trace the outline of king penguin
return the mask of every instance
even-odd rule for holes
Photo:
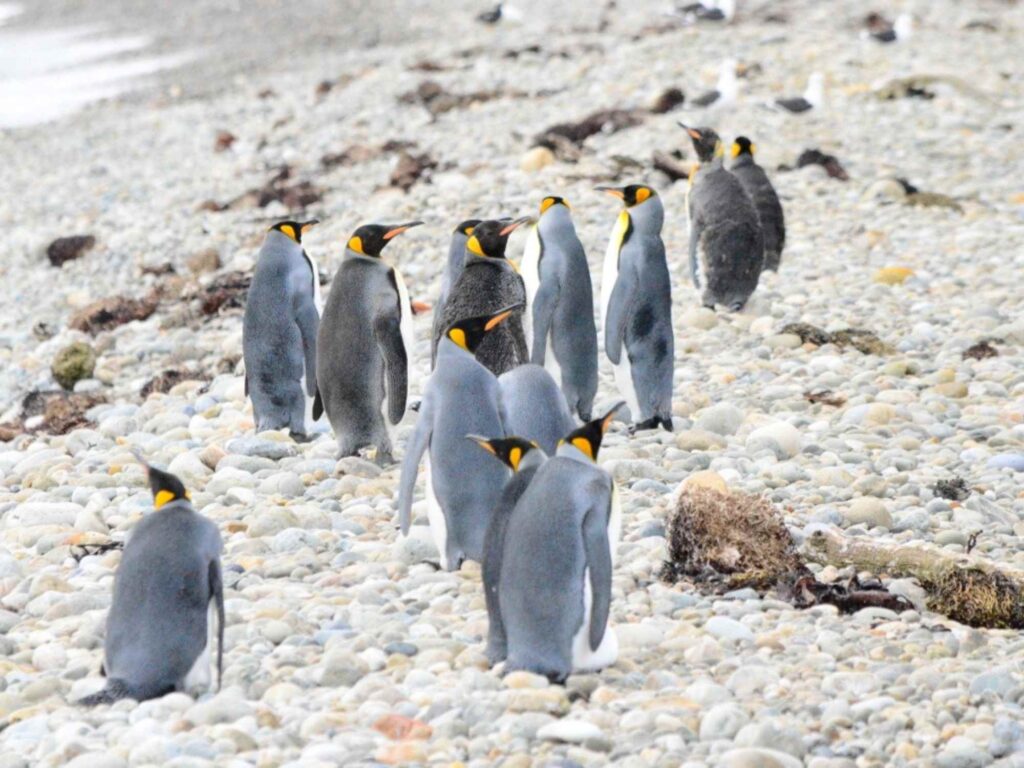
[[[436,345],[443,333],[442,322],[443,308],[446,304],[452,288],[461,274],[467,258],[467,243],[475,227],[480,221],[476,219],[469,219],[460,223],[453,232],[450,243],[447,263],[442,276],[440,294],[435,305],[436,309],[433,316],[431,358],[432,364],[436,357]]]
[[[78,702],[90,706],[129,698],[142,701],[177,691],[193,691],[211,685],[210,654],[216,621],[218,645],[218,689],[223,669],[224,597],[220,557],[222,542],[217,526],[194,510],[184,485],[176,476],[145,465],[156,511],[143,517],[130,533],[114,581],[112,604],[107,618],[103,671],[107,681],[104,689]]]
[[[505,253],[509,235],[518,227],[531,219],[522,218],[514,221],[502,220],[483,221],[476,225],[466,244],[468,253],[462,273],[454,284],[445,306],[439,310],[442,314],[441,321],[436,327],[443,330],[464,319],[491,315],[502,307],[520,305],[515,314],[485,338],[476,352],[477,359],[497,376],[529,360],[529,353],[522,323],[522,313],[526,300],[526,292],[523,280],[514,264],[506,259]]]
[[[506,433],[537,442],[543,450],[550,454],[554,453],[558,440],[573,429],[575,425],[563,394],[547,370],[537,365],[527,364],[515,368],[501,375],[498,380],[501,389],[502,403],[506,415],[504,426]]]
[[[472,433],[504,438],[504,414],[498,379],[473,356],[485,338],[524,307],[520,304],[500,309],[495,314],[464,319],[449,326],[438,346],[437,364],[426,384],[415,430],[407,445],[401,469],[398,500],[399,518],[402,534],[407,535],[410,527],[412,499],[420,458],[428,451],[425,478],[428,522],[440,556],[441,568],[456,572],[466,559],[481,561],[484,536],[507,476],[507,470],[484,455],[465,438]]]
[[[507,654],[507,643],[499,606],[498,591],[506,527],[511,513],[539,467],[546,461],[547,455],[535,442],[516,436],[498,439],[488,439],[481,436],[467,436],[511,469],[513,474],[504,487],[485,534],[482,575],[488,619],[488,639],[485,653],[492,666],[504,660]]]
[[[609,624],[613,560],[610,538],[615,496],[611,476],[595,464],[603,437],[618,406],[563,438],[555,456],[544,462],[536,471],[506,522],[496,598],[507,641],[505,672],[525,670],[546,676],[554,682],[562,683],[570,673],[598,670],[614,663],[619,652],[616,636]]]
[[[695,287],[702,292],[702,305],[711,308],[721,304],[733,311],[741,311],[757,286],[764,262],[764,240],[755,205],[737,178],[723,166],[724,147],[718,135],[711,128],[690,128],[682,125],[691,138],[700,163],[691,171],[688,195],[689,225],[689,253],[691,276]]]
[[[755,145],[745,135],[736,138],[731,148],[732,163],[729,169],[732,174],[736,176],[754,204],[763,233],[765,257],[764,269],[777,272],[781,261],[781,256],[785,243],[785,227],[783,210],[777,194],[765,171],[754,159]]]
[[[302,235],[318,222],[312,220],[307,222],[283,221],[270,228],[260,251],[246,302],[243,324],[243,355],[245,363],[245,391],[252,400],[257,431],[288,428],[293,439],[306,440],[307,397],[314,396],[318,327],[320,319],[320,287],[317,267],[301,245]]]
[[[660,424],[667,431],[673,430],[671,404],[674,364],[674,342],[671,312],[671,287],[664,246],[660,235],[664,214],[660,197],[650,186],[630,185],[622,188],[598,187],[603,191],[622,200],[625,207],[618,217],[607,249],[602,277],[602,310],[605,350],[614,368],[616,383],[630,409],[634,431],[655,428]]]
[[[362,448],[376,446],[378,464],[392,463],[392,445],[389,430],[403,419],[407,404],[408,372],[411,368],[413,347],[412,311],[406,286],[399,270],[381,259],[382,250],[393,238],[423,222],[411,222],[392,226],[372,224],[359,227],[348,241],[344,257],[331,286],[318,337],[317,392],[313,410],[314,420],[326,412],[338,441],[340,457],[354,455]]]
[[[574,228],[569,204],[563,197],[547,196],[541,202],[539,220],[529,233],[521,268],[527,294],[527,310],[524,320],[527,341],[531,347],[530,361],[544,366],[561,387],[570,408],[583,421],[589,421],[598,381],[597,334],[594,320],[593,291],[586,255]]]

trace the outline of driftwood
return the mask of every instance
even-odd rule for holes
[[[948,85],[961,92],[994,106],[995,102],[992,98],[963,79],[952,75],[940,74],[927,74],[923,73],[906,77],[900,77],[889,80],[877,86],[873,90],[874,95],[883,100],[889,100],[906,96],[914,91],[927,91],[928,87],[938,84]]]
[[[836,532],[823,529],[814,532],[805,540],[801,553],[807,560],[840,568],[851,566],[859,570],[896,577],[914,577],[928,593],[928,608],[964,624],[977,627],[1023,629],[1024,625],[1024,571],[996,563],[975,555],[956,555],[928,545],[893,545],[860,538],[848,538]]]

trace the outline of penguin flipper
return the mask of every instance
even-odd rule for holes
[[[219,560],[211,560],[208,570],[208,577],[210,594],[215,603],[217,613],[218,633],[217,668],[217,690],[221,690],[223,678],[223,654],[224,648],[225,614],[223,582]]]
[[[375,338],[384,360],[388,405],[388,419],[393,424],[398,424],[404,416],[407,398],[408,368],[407,354],[402,337],[399,318],[392,316],[379,317],[374,325]]]
[[[595,651],[599,648],[604,637],[610,613],[612,578],[612,563],[608,533],[611,505],[611,497],[608,489],[602,485],[601,490],[597,491],[595,502],[588,511],[583,521],[583,540],[587,566],[589,570],[592,600],[589,639],[591,650]]]
[[[312,412],[312,419],[317,422],[323,414],[324,408],[322,398],[320,393],[318,387],[315,387],[315,391]]]
[[[296,309],[296,318],[302,340],[305,362],[306,386],[308,395],[313,396],[316,391],[316,345],[319,322],[319,317],[312,295],[300,295]]]
[[[403,459],[400,478],[398,503],[399,509],[399,520],[402,534],[407,536],[411,523],[411,514],[412,498],[421,457],[429,444],[429,440],[432,432],[432,409],[429,391],[423,398],[415,430],[406,447],[406,452]]]
[[[609,359],[613,365],[618,365],[621,359],[621,353],[624,342],[627,325],[632,314],[632,310],[638,291],[638,281],[636,271],[630,268],[624,268],[619,273],[609,300],[605,328],[605,348]]]
[[[543,366],[545,362],[546,347],[552,321],[560,290],[557,277],[548,281],[542,281],[539,288],[534,297],[532,311],[533,337],[531,341],[532,349],[529,361],[534,364]]]

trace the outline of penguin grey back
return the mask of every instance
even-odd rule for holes
[[[548,197],[542,204],[542,213],[537,229],[540,246],[538,269],[539,287],[532,301],[532,317],[531,362],[544,366],[549,342],[559,370],[561,386],[570,407],[583,421],[589,421],[598,382],[597,333],[594,318],[593,288],[585,252],[575,230],[568,205],[560,198]]]
[[[243,324],[243,350],[246,390],[252,399],[257,431],[288,428],[297,437],[305,434],[306,396],[315,393],[316,346],[319,318],[316,306],[314,281],[318,279],[298,240],[277,228],[269,230],[260,252],[246,302]],[[302,225],[295,222],[278,224],[300,238]]]
[[[595,465],[556,455],[539,468],[513,510],[506,525],[498,591],[499,604],[507,640],[506,671],[522,669],[545,675],[557,682],[563,681],[573,669],[573,642],[585,619],[585,596],[584,577],[588,574],[592,599],[590,626],[586,628],[590,646],[596,649],[602,642],[610,611],[612,566],[608,538],[608,524],[611,506],[611,478]]]
[[[317,368],[318,395],[314,407],[314,419],[325,411],[337,438],[341,457],[353,455],[361,448],[376,445],[379,463],[390,463],[392,447],[387,427],[402,420],[406,407],[411,337],[411,310],[403,280],[397,270],[380,259],[380,253],[390,239],[420,222],[394,226],[364,225],[351,237],[344,258],[332,283],[320,329]]]
[[[785,243],[785,228],[783,208],[776,192],[765,171],[755,160],[753,143],[745,137],[740,136],[734,141],[732,152],[734,160],[729,170],[735,175],[754,204],[763,233],[765,254],[764,269],[777,271],[781,261],[781,256]]]
[[[508,474],[507,470],[467,439],[472,434],[503,437],[500,388],[494,375],[469,353],[445,337],[439,344],[437,366],[426,383],[415,431],[407,446],[401,473],[398,504],[402,531],[407,534],[411,523],[412,497],[420,458],[429,447],[429,485],[444,517],[446,539],[440,547],[443,567],[457,571],[465,559],[480,561],[483,555],[485,533]]]
[[[724,168],[721,141],[710,128],[688,129],[701,157],[701,165],[693,176],[689,197],[691,275],[697,288],[702,291],[702,303],[707,306],[723,305],[734,311],[742,309],[757,286],[764,262],[764,240],[756,209],[737,177]],[[708,145],[713,142],[713,156],[706,156]]]
[[[549,456],[554,454],[558,441],[574,428],[572,416],[562,391],[548,372],[538,365],[526,364],[517,367],[501,375],[498,379],[505,414],[504,425],[506,434],[518,436],[536,442]]]
[[[630,382],[634,392],[622,392],[640,412],[632,414],[633,421],[644,428],[660,425],[670,431],[672,426],[671,399],[674,368],[674,334],[671,315],[671,284],[661,232],[665,213],[660,198],[650,187],[632,185],[623,189],[628,221],[618,256],[618,273],[609,301],[605,321],[605,349],[615,367],[628,363]]]
[[[81,702],[90,705],[128,697],[141,701],[184,689],[185,679],[203,653],[208,650],[208,615],[211,601],[218,610],[220,637],[218,663],[219,681],[223,640],[223,589],[220,560],[221,538],[216,524],[195,512],[188,500],[177,499],[142,519],[131,532],[115,577],[113,599],[107,621],[104,668],[108,682],[107,689]]]

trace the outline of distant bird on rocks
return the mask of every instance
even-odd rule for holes
[[[806,112],[821,107],[824,102],[824,79],[821,73],[815,72],[810,75],[807,87],[802,96],[790,98],[778,99],[770,106],[783,109],[791,113],[797,114]]]
[[[740,182],[723,164],[724,147],[716,132],[710,128],[693,128],[680,124],[690,137],[700,162],[692,175],[688,201],[690,227],[689,252],[691,275],[695,286],[701,293],[702,304],[710,309],[720,304],[735,312],[742,309],[757,286],[764,261],[764,240],[756,209]]]
[[[491,9],[478,14],[476,18],[478,22],[485,24],[494,25],[501,21],[503,14],[503,3],[498,3],[495,7]]]
[[[690,102],[692,106],[704,108],[713,106],[718,107],[726,107],[735,103],[738,93],[738,81],[736,75],[736,60],[728,59],[722,62],[720,73],[716,88],[695,98]]]
[[[868,29],[862,32],[862,38],[871,39],[880,43],[906,42],[912,37],[913,25],[912,15],[906,13],[902,13],[897,16],[895,23],[890,23],[880,16],[873,14],[868,18]]]
[[[708,0],[708,2],[701,2],[691,3],[677,8],[677,14],[682,15],[685,21],[689,23],[702,22],[730,22],[735,15],[736,5],[735,0]]]
[[[765,250],[764,270],[778,271],[785,240],[785,227],[783,210],[776,192],[764,169],[755,160],[755,145],[744,135],[735,139],[730,153],[733,159],[729,169],[738,179],[753,202],[757,211],[764,238]]]

